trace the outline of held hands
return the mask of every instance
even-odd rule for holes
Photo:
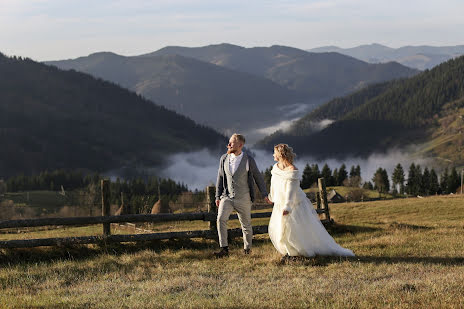
[[[287,215],[290,213],[286,210],[283,211],[283,216]]]
[[[271,202],[270,199],[267,197],[264,198],[264,199],[266,203],[271,204],[273,204],[272,200]]]
[[[221,200],[217,200],[215,201],[216,207],[219,207],[220,201]]]

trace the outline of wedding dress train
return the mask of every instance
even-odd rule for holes
[[[274,202],[274,206],[270,220],[268,232],[271,240],[277,251],[284,255],[295,256],[302,256],[311,257],[317,255],[344,256],[354,256],[353,252],[338,245],[335,241],[328,233],[322,224],[312,204],[300,187],[300,178],[298,170],[290,171],[283,171],[275,164],[272,170],[271,186],[269,199]],[[290,211],[288,215],[283,215],[284,210]]]

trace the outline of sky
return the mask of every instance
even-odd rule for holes
[[[109,51],[128,56],[143,54],[171,45],[192,47],[223,43],[230,43],[246,47],[284,45],[304,49],[333,45],[345,48],[366,44],[377,43],[396,48],[407,45],[426,45],[439,46],[464,44],[464,17],[464,0],[306,0],[273,1],[269,0],[152,0],[0,0],[0,52],[9,55],[28,57],[39,61],[69,59],[101,51]]]

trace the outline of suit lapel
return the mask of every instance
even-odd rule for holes
[[[231,172],[230,171],[230,165],[229,160],[230,156],[228,153],[225,159],[224,164],[225,166],[224,167],[226,174],[232,176]]]

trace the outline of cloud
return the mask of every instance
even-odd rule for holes
[[[312,127],[314,131],[320,131],[324,129],[336,121],[329,119],[324,119],[318,122],[311,121],[311,127]]]
[[[258,129],[256,131],[264,136],[267,135],[269,135],[279,130],[283,131],[284,132],[288,130],[293,123],[295,121],[299,119],[300,118],[296,118],[289,120],[285,120],[273,125],[266,127]]]
[[[399,163],[403,166],[406,176],[411,163],[420,164],[423,168],[426,166],[431,168],[433,163],[429,158],[415,157],[412,153],[414,152],[413,146],[407,149],[393,149],[386,153],[374,153],[367,158],[351,157],[341,160],[331,158],[327,158],[322,160],[316,160],[310,156],[297,156],[295,163],[301,174],[306,164],[318,164],[320,171],[326,162],[332,170],[345,164],[349,173],[351,166],[360,165],[363,181],[371,181],[374,174],[379,167],[386,169],[390,178],[395,166]],[[188,153],[178,153],[172,157],[169,163],[161,172],[161,176],[171,178],[178,182],[182,182],[187,185],[190,190],[198,189],[202,190],[207,186],[215,184],[219,162],[219,156],[206,150]],[[263,171],[275,163],[271,151],[251,149],[249,149],[255,159],[259,169]]]

